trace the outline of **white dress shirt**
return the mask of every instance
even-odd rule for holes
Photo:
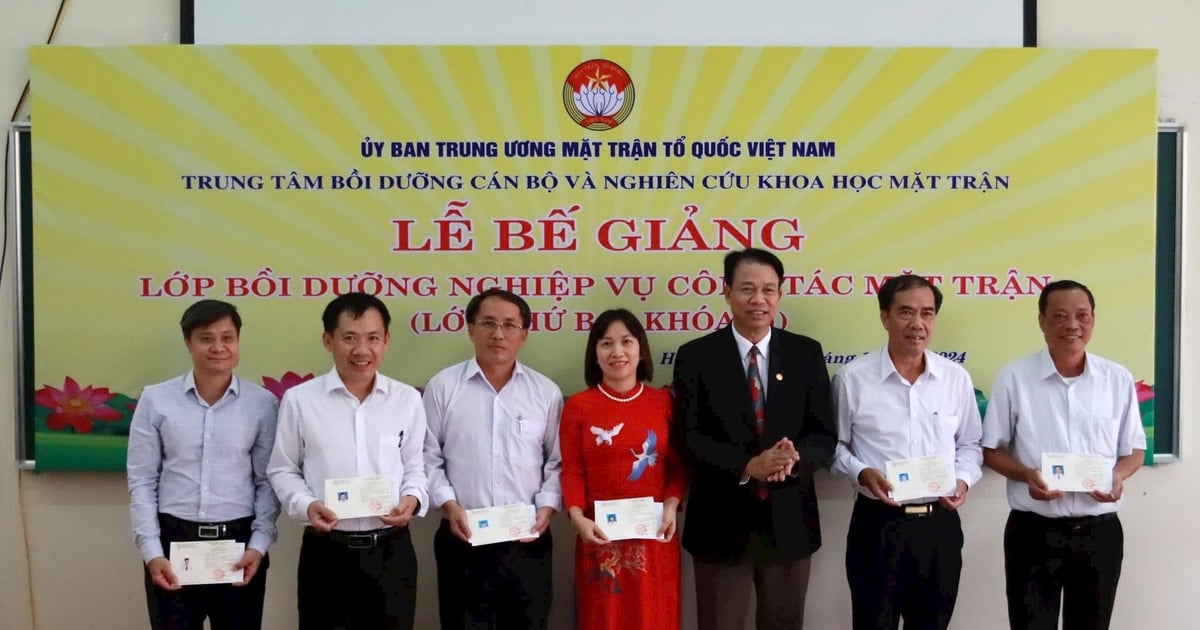
[[[402,496],[411,495],[421,503],[417,516],[426,514],[428,505],[422,448],[426,430],[425,416],[419,393],[412,387],[377,373],[371,393],[361,402],[347,389],[335,370],[288,390],[281,401],[275,446],[268,470],[275,491],[292,518],[307,523],[307,507],[317,499],[329,504],[324,496],[326,479],[387,475],[392,479],[393,506]],[[345,531],[365,531],[385,526],[377,517],[339,519],[337,529]]]
[[[771,332],[769,328],[766,335],[756,343],[752,343],[738,332],[735,326],[730,326],[742,361],[743,373],[748,373],[751,346],[757,347],[759,352],[758,366],[760,379],[760,390],[765,400],[768,394],[769,381],[772,380],[768,377],[769,365],[769,344],[771,337]]]
[[[972,487],[981,477],[982,450],[980,444],[981,422],[971,377],[962,367],[929,350],[925,350],[925,370],[912,384],[897,372],[888,351],[885,347],[843,366],[831,383],[838,421],[838,442],[832,469],[850,480],[859,493],[874,498],[870,491],[858,483],[858,475],[868,466],[884,472],[888,461],[940,455],[955,472],[955,477]],[[915,499],[911,502],[923,502],[929,499]]]
[[[439,507],[453,498],[464,510],[518,503],[561,509],[561,459],[559,445],[559,425],[563,402],[561,390],[548,378],[518,362],[511,378],[498,393],[486,379],[477,361],[473,358],[442,370],[430,380],[423,394],[429,429],[425,444],[425,455],[431,501]]]
[[[1057,372],[1047,348],[1007,365],[998,374],[987,411],[982,442],[984,447],[1006,451],[1023,466],[1040,469],[1042,453],[1100,454],[1115,463],[1118,458],[1147,447],[1132,376],[1123,366],[1087,352],[1083,374],[1067,380]],[[1120,502],[1098,502],[1087,493],[1069,492],[1054,501],[1039,501],[1030,497],[1025,483],[1008,479],[1007,494],[1010,507],[1050,517],[1092,516],[1117,511]]]
[[[264,554],[275,540],[279,505],[267,477],[267,466],[275,436],[276,398],[263,388],[234,376],[221,398],[211,406],[197,392],[193,372],[144,388],[131,421],[127,460],[131,518],[135,541],[145,562],[164,555],[158,518],[160,512],[185,520],[204,523],[225,522],[254,515],[248,547]]]

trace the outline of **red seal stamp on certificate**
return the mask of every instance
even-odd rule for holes
[[[212,576],[214,580],[223,580],[225,576],[225,571],[219,568],[217,568],[212,571]]]
[[[515,526],[510,527],[509,534],[514,537],[520,535],[521,531],[520,527],[513,525]]]
[[[929,483],[928,488],[929,492],[938,492],[940,489],[940,484],[935,481]]]
[[[646,534],[648,529],[645,524],[639,524],[635,526],[635,530],[638,535],[642,535]]]
[[[1095,485],[1094,481],[1090,478],[1084,478],[1082,481],[1082,485],[1085,489],[1089,490],[1093,489]]]
[[[369,502],[368,506],[372,512],[380,512],[383,506],[379,500],[374,500],[374,499]]]
[[[628,73],[620,65],[605,59],[592,59],[579,64],[568,74],[563,87],[563,101],[566,111],[575,122],[586,129],[597,131],[605,131],[620,125],[629,115],[634,105],[634,86]]]

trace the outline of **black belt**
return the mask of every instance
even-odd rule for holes
[[[249,538],[254,517],[252,516],[225,522],[196,522],[178,518],[169,514],[159,513],[160,527],[164,534],[171,534],[170,538],[178,538],[182,537],[201,540],[239,538]]]
[[[1036,513],[1019,510],[1013,510],[1013,516],[1042,527],[1064,531],[1078,532],[1117,518],[1117,512],[1110,512],[1102,514],[1076,517],[1048,517]]]
[[[330,541],[351,549],[372,549],[393,538],[397,537],[406,532],[407,528],[390,527],[364,531],[350,531],[334,530],[327,532],[321,532],[310,526],[306,526],[304,534],[328,539]]]
[[[892,516],[911,518],[922,518],[951,511],[938,501],[934,501],[925,503],[905,504],[894,506],[886,504],[881,501],[858,494],[856,502],[876,511],[885,513]]]

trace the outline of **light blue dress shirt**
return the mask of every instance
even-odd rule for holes
[[[281,509],[266,474],[275,436],[277,405],[275,396],[263,388],[235,376],[219,401],[210,406],[197,392],[192,371],[183,375],[145,388],[135,410],[130,429],[127,466],[133,536],[145,562],[165,554],[160,539],[159,512],[193,522],[222,522],[253,516],[252,533],[247,547],[264,554],[277,536],[275,521]]]

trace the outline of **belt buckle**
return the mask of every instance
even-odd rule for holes
[[[351,534],[347,536],[346,541],[347,547],[353,549],[369,549],[374,547],[376,543],[376,536],[373,532],[366,534]]]
[[[911,516],[928,516],[932,511],[932,504],[927,504],[923,505],[904,505],[904,514]]]
[[[222,537],[225,532],[225,525],[220,524],[218,525],[199,525],[197,531],[198,538],[214,539]]]

